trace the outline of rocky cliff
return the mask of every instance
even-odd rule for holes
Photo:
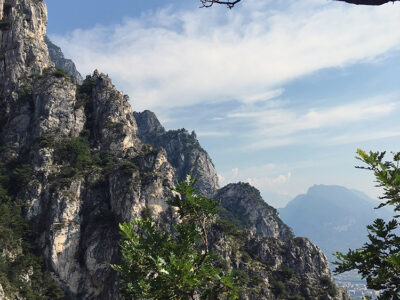
[[[240,229],[249,231],[261,237],[270,237],[277,238],[281,240],[287,240],[295,237],[290,228],[282,222],[276,209],[268,205],[262,198],[259,191],[247,183],[238,183],[236,184],[230,184],[220,189],[215,196],[215,199],[221,201],[222,211],[221,216],[237,226]]]
[[[117,90],[109,77],[96,71],[79,85],[70,75],[54,66],[44,39],[47,19],[45,3],[40,0],[0,0],[2,11],[0,23],[1,50],[0,65],[0,129],[0,215],[0,231],[5,227],[12,232],[23,232],[21,228],[4,220],[20,214],[15,208],[22,209],[22,214],[29,225],[31,234],[20,239],[33,246],[36,253],[43,258],[43,264],[66,294],[68,299],[118,299],[115,274],[109,264],[118,262],[118,223],[131,220],[141,215],[143,211],[150,212],[161,228],[168,229],[174,221],[173,214],[165,202],[172,196],[171,188],[175,179],[180,179],[188,173],[199,178],[198,189],[208,196],[214,196],[218,188],[215,169],[208,155],[200,146],[195,135],[184,130],[166,131],[151,112],[133,113],[128,97]],[[245,184],[223,188],[216,194],[222,201],[226,214],[248,225],[239,228],[224,218],[219,219],[214,226],[211,236],[214,250],[227,260],[227,268],[234,268],[246,287],[241,295],[242,299],[346,299],[345,295],[332,284],[327,262],[321,251],[306,239],[295,238],[288,227],[281,222],[275,210],[264,203],[254,189]],[[35,291],[36,299],[61,299],[61,294],[54,295],[55,287],[41,290],[35,286],[51,286],[46,271],[28,260],[18,272],[12,266],[25,253],[25,246],[16,243],[6,247],[1,243],[0,265],[10,269],[8,274],[0,270],[0,291],[7,299],[34,299],[26,293]],[[24,294],[21,289],[24,284],[33,288]],[[37,279],[41,269],[44,275]]]
[[[83,83],[83,79],[81,75],[77,69],[74,62],[70,59],[66,59],[60,47],[59,47],[52,43],[52,41],[46,36],[45,35],[45,40],[46,44],[48,47],[49,54],[51,59],[54,63],[56,67],[57,68],[65,70],[66,72],[72,76],[78,84],[82,84]]]
[[[156,148],[161,147],[165,149],[167,153],[168,160],[175,170],[176,180],[183,181],[188,173],[193,178],[198,178],[196,185],[199,192],[208,197],[212,197],[218,188],[218,179],[216,171],[211,159],[206,152],[200,145],[197,139],[195,132],[190,133],[184,129],[166,131],[162,126],[153,112],[147,110],[141,113],[134,113],[138,126],[138,136],[142,141],[151,145]]]

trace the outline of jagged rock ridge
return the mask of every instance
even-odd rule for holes
[[[294,234],[290,228],[282,222],[276,209],[268,205],[262,198],[259,191],[247,183],[238,183],[236,184],[230,184],[218,190],[215,199],[221,201],[221,205],[224,209],[222,212],[222,216],[237,223],[236,224],[239,228],[248,230],[261,237],[271,237],[283,240],[294,238]]]
[[[199,192],[208,197],[212,197],[218,188],[218,177],[212,161],[204,149],[200,145],[194,132],[190,133],[184,129],[166,131],[162,126],[153,112],[146,110],[140,113],[133,112],[138,124],[138,136],[142,141],[151,145],[156,148],[163,147],[167,153],[168,160],[176,171],[176,180],[182,181],[188,173],[193,178],[198,178],[196,185]]]
[[[49,53],[51,59],[54,63],[56,67],[64,70],[73,77],[78,84],[82,84],[83,83],[83,79],[81,75],[76,68],[75,63],[70,59],[66,59],[60,47],[57,46],[50,40],[48,36],[45,36],[45,41],[48,47]]]
[[[26,184],[10,190],[14,199],[19,199],[25,203],[25,216],[31,227],[33,243],[56,280],[71,299],[118,299],[115,274],[109,264],[118,262],[118,223],[138,217],[146,207],[165,231],[174,221],[172,212],[164,201],[172,196],[171,187],[174,181],[187,173],[199,178],[199,190],[208,195],[214,195],[218,187],[215,169],[208,155],[200,146],[195,135],[183,130],[167,132],[149,112],[142,114],[133,113],[128,97],[117,90],[107,76],[96,71],[80,85],[54,67],[44,40],[47,17],[45,3],[40,0],[0,0],[3,13],[0,24],[1,50],[0,74],[1,126],[0,139],[1,145],[0,158],[9,173],[20,175],[23,169],[29,174]],[[240,210],[231,211],[257,224],[248,231],[238,229],[222,219],[216,223],[211,234],[215,251],[229,262],[231,267],[248,279],[241,297],[245,299],[276,299],[284,297],[325,297],[324,299],[347,299],[341,291],[333,293],[327,261],[321,251],[306,239],[292,237],[289,229],[280,223],[275,211],[266,205],[257,206],[260,211],[256,213],[251,211],[252,202],[260,199],[242,195],[241,186],[221,189],[220,195],[226,209],[230,208],[230,201],[237,201],[230,191],[238,189]],[[144,143],[153,143],[157,148]]]

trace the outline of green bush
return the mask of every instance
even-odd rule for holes
[[[58,77],[56,78],[61,78],[66,77],[64,78],[69,78],[70,76],[64,69],[60,68],[56,68],[54,72],[53,71],[54,76]]]
[[[249,278],[248,274],[245,271],[238,269],[234,270],[233,270],[232,274],[234,279],[235,284],[237,284],[240,286],[246,286],[249,282]]]
[[[255,287],[259,285],[259,284],[263,282],[263,278],[258,274],[256,273],[252,273],[254,274],[251,274],[250,278],[250,282],[249,282],[251,287]]]
[[[218,230],[222,231],[226,234],[231,235],[235,234],[238,230],[238,228],[233,224],[226,219],[222,218],[218,218],[213,226]]]
[[[32,178],[33,171],[30,165],[26,164],[22,164],[14,169],[11,174],[11,176],[9,184],[10,188],[10,192],[13,194],[17,193],[20,190],[30,182]]]
[[[89,141],[87,137],[77,137],[73,138],[66,138],[61,140],[56,143],[54,155],[56,162],[61,164],[68,165],[78,170],[82,170],[92,164],[92,160]]]
[[[209,226],[218,211],[218,203],[202,196],[194,193],[194,181],[189,177],[183,182],[177,184],[175,197],[166,203],[176,209],[180,222],[174,226],[175,234],[173,235],[158,229],[154,221],[150,218],[139,218],[130,223],[120,224],[122,239],[120,243],[122,259],[120,265],[111,265],[119,273],[120,281],[120,294],[126,299],[193,299],[195,294],[199,295],[201,299],[238,299],[237,291],[241,280],[246,280],[245,275],[239,271],[240,279],[235,286],[232,274],[215,265],[215,255],[211,255],[207,238]]]
[[[127,175],[130,175],[138,170],[138,168],[136,164],[132,162],[127,160],[122,160],[124,161],[120,162],[120,167],[123,172]]]
[[[55,135],[49,134],[44,134],[46,135],[42,135],[38,137],[37,136],[37,141],[39,145],[40,148],[53,148],[55,145]]]
[[[223,219],[227,220],[228,222],[232,224],[239,229],[248,229],[251,225],[252,224],[250,220],[246,217],[241,214],[227,209],[223,207],[222,206],[219,216]]]
[[[331,296],[336,296],[338,291],[335,285],[329,276],[323,276],[320,278],[320,282],[321,284],[324,288],[327,293]]]
[[[277,296],[283,297],[287,295],[287,293],[285,284],[281,281],[274,281],[271,283],[272,287],[272,291],[276,297]]]
[[[280,279],[289,280],[293,277],[294,273],[293,269],[292,269],[288,266],[284,264],[281,264],[277,271],[276,270],[276,274]]]

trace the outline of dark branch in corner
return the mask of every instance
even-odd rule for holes
[[[400,0],[335,0],[338,1],[345,2],[347,3],[359,5],[382,5],[391,2],[400,1]]]
[[[226,5],[229,9],[233,8],[236,4],[240,2],[242,0],[230,0],[226,1],[216,0],[201,0],[202,6],[203,7],[210,7],[214,4],[219,4]]]
[[[333,0],[336,1],[344,2],[357,5],[369,5],[373,6],[382,5],[387,3],[392,2],[400,1],[400,0]],[[202,4],[202,7],[210,7],[214,4],[218,4],[225,5],[230,9],[232,8],[242,0],[226,0],[228,1],[220,0],[200,0]]]

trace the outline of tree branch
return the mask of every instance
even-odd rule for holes
[[[357,5],[365,5],[376,6],[386,4],[386,3],[400,1],[400,0],[333,0],[336,1],[344,2]],[[232,8],[242,0],[200,0],[202,4],[202,7],[210,7],[214,4],[218,4],[225,5],[230,9]]]
[[[345,2],[347,3],[359,5],[382,5],[391,2],[400,1],[400,0],[335,0],[338,1]]]
[[[236,4],[240,2],[242,0],[226,0],[228,1],[220,0],[201,0],[202,6],[203,7],[210,7],[214,4],[219,4],[226,5],[229,9],[233,8]]]

